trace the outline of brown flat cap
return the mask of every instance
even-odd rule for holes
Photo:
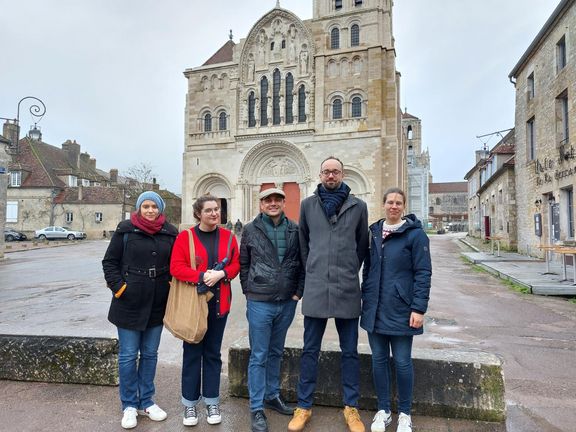
[[[275,194],[280,196],[285,199],[285,193],[281,189],[275,188],[270,188],[260,192],[259,197],[260,200]]]

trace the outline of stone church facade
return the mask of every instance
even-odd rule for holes
[[[345,166],[345,180],[354,194],[367,202],[371,221],[382,216],[382,192],[389,186],[405,187],[407,182],[406,157],[402,135],[399,89],[400,76],[395,67],[395,52],[392,31],[392,0],[313,0],[313,19],[304,21],[278,4],[255,23],[246,37],[236,44],[230,39],[204,65],[185,70],[184,74],[188,81],[185,118],[185,148],[183,162],[182,223],[193,223],[192,203],[201,195],[209,192],[221,199],[222,222],[249,221],[258,213],[258,192],[269,187],[280,187],[287,193],[287,215],[297,221],[300,201],[313,193],[319,181],[320,163],[331,154],[341,159]]]

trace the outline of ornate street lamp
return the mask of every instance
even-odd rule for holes
[[[18,144],[20,136],[20,110],[21,104],[25,101],[32,101],[29,110],[30,114],[35,118],[34,126],[31,130],[29,136],[33,139],[41,139],[41,134],[39,130],[36,126],[39,123],[46,112],[46,107],[43,101],[36,97],[32,96],[27,96],[19,100],[17,107],[17,115],[15,119],[2,117],[0,119],[12,121],[16,127],[16,133],[11,137],[5,137],[12,140],[12,147],[16,148]]]

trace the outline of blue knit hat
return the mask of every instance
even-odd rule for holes
[[[150,200],[156,203],[160,213],[163,213],[165,208],[165,203],[163,199],[155,192],[151,191],[146,191],[141,193],[137,200],[136,205],[136,211],[140,211],[139,210],[142,204],[146,200]]]

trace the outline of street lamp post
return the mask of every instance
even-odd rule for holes
[[[20,135],[20,112],[21,104],[26,101],[31,101],[29,112],[35,119],[33,131],[38,135],[39,131],[36,127],[36,125],[46,113],[46,106],[40,99],[33,96],[26,96],[18,101],[17,108],[16,119],[10,118],[0,117],[0,119],[7,121],[8,125],[11,120],[13,127],[4,128],[10,132],[10,136],[4,137],[9,140],[6,151],[3,147],[7,143],[0,141],[0,171],[0,228],[3,234],[5,228],[7,205],[7,194],[9,181],[8,177],[9,173],[7,169],[10,157],[8,153],[12,154],[17,151]],[[0,239],[0,259],[4,258],[4,235]]]

